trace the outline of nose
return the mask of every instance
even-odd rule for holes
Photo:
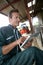
[[[18,18],[19,23],[20,22],[20,18]]]

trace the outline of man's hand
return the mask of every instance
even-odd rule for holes
[[[21,36],[23,37],[20,37],[17,41],[17,43],[18,45],[23,43],[27,37]]]
[[[31,46],[32,46],[33,38],[32,40],[24,45],[23,48],[25,48],[25,49]]]
[[[31,46],[32,44],[33,43],[29,42],[22,47],[25,48],[25,49]]]

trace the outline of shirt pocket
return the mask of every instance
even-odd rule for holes
[[[6,38],[6,44],[10,43],[14,41],[15,41],[15,37],[13,35]]]

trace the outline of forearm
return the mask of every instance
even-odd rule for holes
[[[9,53],[14,47],[18,45],[16,40],[15,42],[13,42],[8,45],[3,46],[2,48],[2,52],[4,55]]]
[[[22,37],[20,38],[14,42],[13,42],[8,45],[2,47],[2,52],[4,55],[9,53],[14,47],[22,43],[23,43],[23,42],[25,39],[25,37]]]

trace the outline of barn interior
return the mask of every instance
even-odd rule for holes
[[[29,24],[30,24],[30,28],[31,29],[29,34],[31,33],[32,34],[36,32],[40,32],[40,35],[38,35],[38,37],[36,37],[36,40],[38,38],[37,42],[38,42],[38,44],[40,48],[43,49],[43,0],[0,0],[0,13],[6,16],[8,16],[10,10],[12,10],[12,9],[18,9],[20,14],[21,21],[22,23],[28,20]],[[36,19],[35,19],[35,17],[38,19],[38,22],[36,23],[36,25],[34,25],[32,21],[33,21],[34,18],[34,23]],[[40,36],[40,39],[39,39],[39,36]],[[1,21],[2,22],[2,21]],[[40,40],[40,41],[39,41]],[[40,44],[39,44],[40,43]]]

